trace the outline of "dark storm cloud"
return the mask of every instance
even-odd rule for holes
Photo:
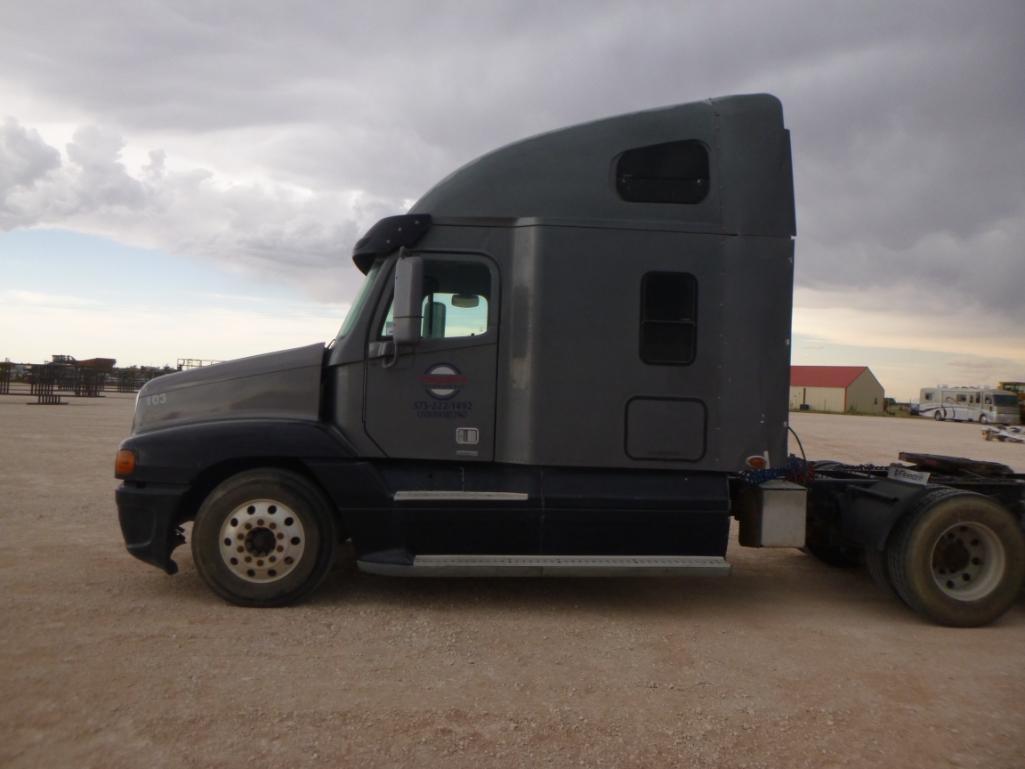
[[[200,168],[177,172],[166,168],[164,152],[151,151],[148,163],[133,175],[121,161],[123,143],[120,136],[90,125],[77,130],[62,154],[12,118],[0,126],[0,229],[45,224],[108,234],[125,242],[156,247],[192,257],[217,259],[234,267],[256,271],[267,277],[300,285],[322,301],[336,301],[350,293],[357,276],[344,256],[362,229],[394,208],[365,194],[357,197],[328,191],[302,195],[287,187],[249,184],[219,185],[213,174]]]
[[[908,285],[908,302],[927,294],[938,304],[969,301],[1020,322],[1025,319],[1025,265],[1021,245],[1025,229],[1025,3],[671,3],[525,2],[496,5],[456,3],[351,4],[323,3],[257,4],[128,3],[75,11],[61,4],[34,3],[8,7],[0,33],[0,75],[44,101],[64,105],[124,135],[267,136],[237,150],[273,178],[328,194],[361,189],[382,209],[417,197],[439,177],[489,148],[528,134],[609,114],[734,92],[771,91],[782,98],[793,137],[799,219],[798,280],[805,285],[860,290]],[[315,247],[288,248],[302,228],[273,227],[246,249],[273,262],[283,252],[298,262],[323,265],[322,250],[346,246],[355,235],[354,218],[346,211],[323,229]]]

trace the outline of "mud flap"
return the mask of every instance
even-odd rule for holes
[[[850,485],[847,490],[847,504],[841,515],[841,529],[844,537],[876,552],[883,551],[894,525],[922,496],[936,486],[930,486],[891,479],[885,479],[867,486]]]

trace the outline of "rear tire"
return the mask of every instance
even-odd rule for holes
[[[214,593],[239,606],[264,607],[281,606],[297,602],[314,590],[325,578],[334,560],[337,539],[335,517],[331,504],[316,486],[299,474],[290,471],[269,468],[242,472],[225,480],[208,495],[198,511],[192,533],[192,553],[199,574]]]
[[[864,555],[865,566],[874,583],[889,598],[902,603],[903,600],[895,588],[889,574],[886,552],[879,552],[869,548],[865,550]]]
[[[983,495],[946,488],[936,488],[926,494],[897,525],[887,546],[887,573],[897,593],[912,608],[941,625],[964,627],[982,626],[996,620],[1013,605],[1025,580],[1025,538],[1015,518],[997,502]]]

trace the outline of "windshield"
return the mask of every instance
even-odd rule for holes
[[[345,337],[351,331],[369,298],[370,292],[377,275],[380,271],[384,260],[378,259],[373,264],[367,273],[363,283],[357,295],[353,301],[336,338],[340,339]]]
[[[994,395],[993,397],[995,405],[999,407],[1012,407],[1017,405],[1018,401],[1017,397],[1013,395]]]

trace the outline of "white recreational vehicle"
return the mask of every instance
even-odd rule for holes
[[[978,387],[958,387],[940,386],[932,388],[923,388],[920,393],[919,414],[923,416],[930,416],[937,420],[972,421],[983,423],[1015,425],[1020,423],[1019,409],[1017,396],[1013,393],[994,388]]]

